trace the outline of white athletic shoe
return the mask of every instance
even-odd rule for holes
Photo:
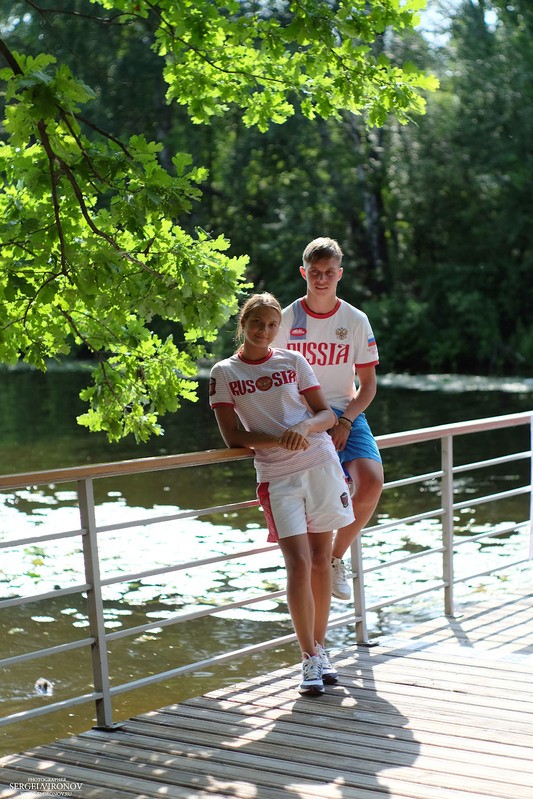
[[[321,660],[318,655],[312,656],[306,655],[302,662],[302,679],[299,688],[300,694],[314,696],[323,694],[325,691],[322,675],[322,669]]]
[[[338,674],[330,662],[328,652],[320,644],[316,643],[317,654],[320,659],[322,671],[322,677],[324,685],[330,685],[338,682]]]
[[[351,598],[351,588],[346,577],[346,568],[343,562],[340,558],[333,557],[331,565],[332,571],[332,595],[337,598],[342,600],[349,601]]]

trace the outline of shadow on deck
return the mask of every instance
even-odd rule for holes
[[[298,667],[285,669],[130,719],[118,731],[93,731],[1,759],[0,796],[39,799],[52,795],[101,799],[141,799],[145,797],[175,797],[181,799],[366,799],[530,799],[533,795],[533,655],[533,596],[507,596],[464,607],[461,618],[431,620],[380,642],[379,646],[340,652],[333,656],[342,678],[338,686],[328,686],[326,696],[310,699],[297,695]]]

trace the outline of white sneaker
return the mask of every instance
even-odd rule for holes
[[[349,601],[351,598],[351,588],[346,577],[346,568],[343,562],[340,558],[333,557],[331,565],[332,571],[332,595],[337,598],[342,600]]]
[[[328,653],[320,644],[316,643],[317,654],[320,659],[322,671],[323,684],[334,684],[338,682],[338,674],[330,662]]]
[[[302,664],[302,679],[299,688],[299,693],[307,695],[320,695],[325,692],[324,685],[322,678],[322,671],[321,660],[318,655],[312,656],[306,654]]]

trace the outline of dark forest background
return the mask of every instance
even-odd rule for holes
[[[402,37],[388,33],[376,44],[391,57],[411,61],[440,78],[440,90],[428,97],[427,114],[404,126],[392,120],[379,129],[366,130],[358,116],[347,114],[336,120],[309,120],[296,116],[264,133],[244,127],[237,111],[215,119],[208,125],[193,125],[180,105],[166,103],[160,58],[150,50],[153,33],[148,22],[122,26],[101,22],[102,11],[85,0],[33,3],[0,1],[0,25],[10,49],[28,53],[51,52],[98,93],[91,110],[92,120],[119,138],[139,132],[164,144],[162,157],[169,170],[173,152],[191,152],[196,165],[209,168],[202,200],[181,223],[186,228],[200,227],[231,239],[231,255],[250,255],[249,279],[256,288],[272,290],[283,304],[302,294],[305,287],[298,270],[304,245],[316,235],[336,237],[346,253],[341,295],[368,313],[378,341],[382,372],[455,372],[488,375],[530,374],[533,363],[533,70],[533,4],[528,0],[509,2],[468,0],[440,4],[442,35],[433,37],[418,31]],[[231,326],[222,332],[214,351],[219,356],[231,346]]]

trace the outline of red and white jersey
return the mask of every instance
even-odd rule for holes
[[[212,367],[209,392],[211,408],[229,404],[233,407],[246,430],[271,434],[280,438],[286,429],[312,416],[302,396],[308,392],[319,388],[317,378],[303,357],[298,353],[274,348],[264,360],[251,362],[236,354],[216,364]],[[336,452],[330,436],[325,432],[308,434],[309,446],[307,450],[290,451],[282,447],[259,449],[255,452],[255,465],[259,482],[265,482],[274,478],[284,476],[337,460]]]
[[[362,311],[339,299],[334,309],[326,314],[317,314],[310,310],[303,299],[298,299],[283,310],[281,326],[274,342],[275,346],[299,352],[303,355],[311,366],[330,405],[343,411],[354,396],[356,371],[358,367],[376,365],[379,361],[377,346],[373,332],[367,316]]]

